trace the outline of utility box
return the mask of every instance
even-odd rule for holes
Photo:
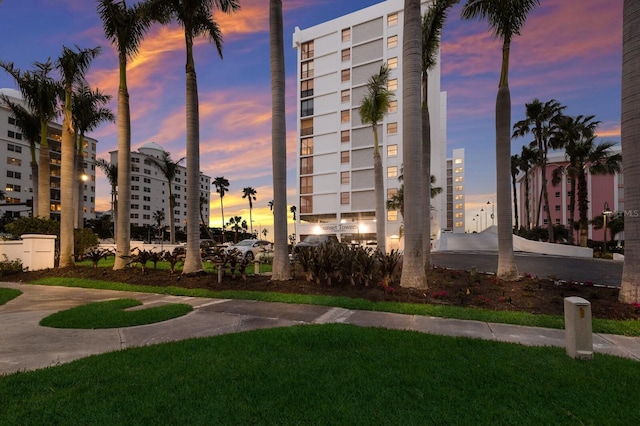
[[[564,301],[565,335],[567,354],[572,358],[589,360],[593,358],[593,348],[592,325],[591,305],[589,301],[580,297],[566,297]]]

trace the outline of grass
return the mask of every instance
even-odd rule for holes
[[[15,298],[22,294],[22,292],[18,290],[14,289],[6,288],[0,288],[0,305],[2,305]]]
[[[114,265],[115,257],[111,256],[101,259],[98,264],[98,267],[103,267],[112,268]],[[211,262],[203,262],[203,268],[205,272],[212,273],[216,272],[215,265]],[[170,270],[170,264],[165,261],[160,261],[156,263],[155,269],[162,270]],[[268,263],[260,263],[260,273],[272,272],[272,265]],[[93,267],[93,262],[90,260],[83,260],[75,263],[76,266],[87,267]],[[249,262],[246,268],[246,273],[250,275],[254,273],[254,262]],[[182,261],[175,266],[175,272],[181,272],[183,267]],[[147,269],[154,269],[154,268],[153,262],[148,261],[146,265]]]
[[[356,299],[345,297],[318,295],[303,295],[268,292],[227,290],[223,291],[215,291],[203,289],[189,289],[178,287],[159,287],[136,285],[97,280],[89,280],[73,278],[46,278],[32,281],[33,284],[89,288],[144,292],[185,296],[231,299],[241,299],[329,306],[340,307],[347,309],[379,311],[415,315],[431,316],[540,327],[560,329],[564,328],[564,317],[555,315],[535,315],[523,312],[511,311],[496,311],[474,308],[440,305],[399,303],[386,301],[374,302],[362,299]],[[640,321],[635,320],[619,321],[594,318],[592,322],[593,332],[632,336],[640,336]]]
[[[0,377],[0,424],[118,424],[374,424],[378,425],[471,424],[635,424],[640,414],[640,407],[637,403],[637,378],[640,374],[640,363],[601,354],[589,363],[568,358],[562,349],[537,347],[337,324],[329,324],[261,330],[131,349],[94,356],[52,368]]]
[[[107,301],[91,303],[58,312],[44,318],[40,322],[41,326],[60,328],[93,329],[128,327],[155,323],[175,318],[186,314],[192,311],[192,306],[188,304],[170,304],[135,310],[125,311],[125,309],[143,305],[140,301],[132,299],[119,299]]]

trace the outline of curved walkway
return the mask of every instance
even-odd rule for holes
[[[57,365],[88,356],[128,348],[198,337],[212,336],[249,330],[305,324],[344,323],[367,327],[378,327],[453,336],[458,336],[531,345],[565,347],[564,331],[561,330],[411,315],[351,310],[332,307],[238,300],[170,296],[157,294],[6,283],[1,283],[2,287],[14,288],[23,291],[22,295],[0,307],[0,375]],[[46,328],[38,325],[41,319],[55,312],[83,304],[116,298],[136,298],[147,306],[165,303],[189,303],[195,308],[192,312],[182,317],[159,323],[125,328],[90,330]],[[593,334],[594,352],[611,354],[640,361],[640,338],[601,334]]]

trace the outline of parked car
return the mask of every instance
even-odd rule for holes
[[[305,247],[317,247],[325,243],[339,243],[339,241],[335,235],[308,235],[294,247],[294,252],[299,249]]]
[[[261,253],[272,250],[272,243],[268,241],[264,240],[252,239],[246,239],[241,241],[234,245],[228,247],[226,250],[230,251],[234,249],[240,252],[243,257],[248,261],[252,261]]]

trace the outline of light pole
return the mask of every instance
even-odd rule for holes
[[[477,223],[476,218],[472,218],[472,220],[475,224],[476,231],[475,231],[477,234],[478,230],[478,221]]]
[[[480,215],[478,214],[476,214],[476,218],[474,219],[476,222],[476,232],[479,232],[479,223],[481,219],[480,220]]]
[[[603,213],[603,221],[604,225],[603,230],[603,244],[604,242],[603,251],[603,255],[606,254],[607,248],[607,240],[606,236],[607,226],[607,216],[613,212],[610,210],[608,202],[605,201],[603,210],[602,215]]]
[[[490,199],[488,202],[487,200],[487,205],[491,205],[491,210],[492,212],[490,218],[491,216],[492,222],[492,226],[494,226],[495,225],[494,220],[495,217],[494,212],[494,204],[493,204]],[[487,210],[488,212],[488,208],[487,206]],[[488,224],[487,225],[488,227]]]
[[[480,225],[481,233],[485,228],[481,225],[483,225],[482,218],[482,213],[485,212],[485,219],[484,224],[486,227],[486,213],[483,208],[481,208],[480,213]]]

